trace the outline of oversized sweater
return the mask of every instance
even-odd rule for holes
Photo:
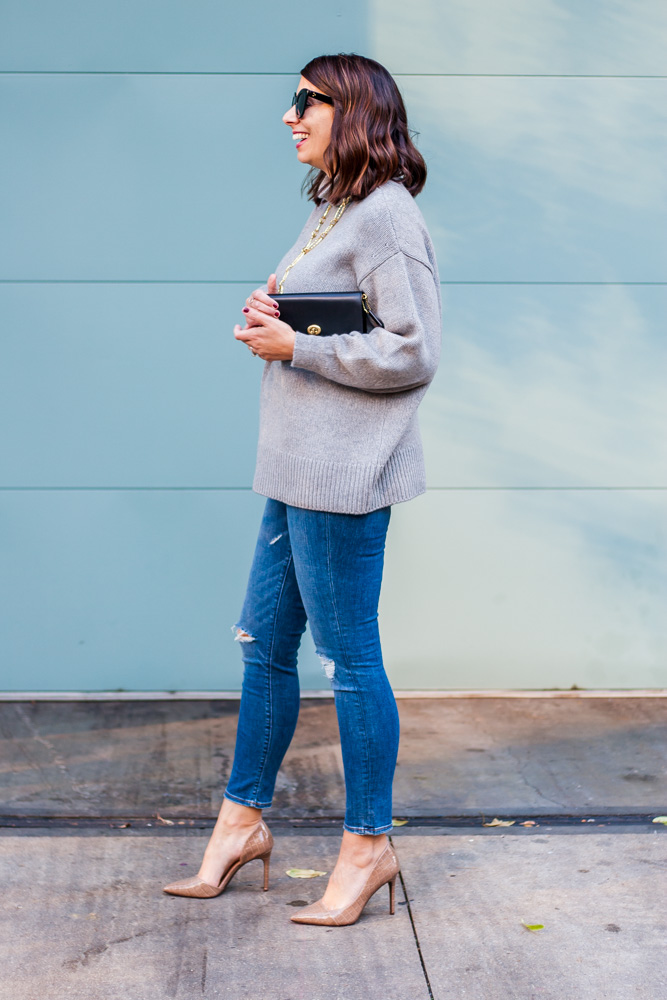
[[[425,491],[425,473],[417,410],[439,361],[441,334],[441,302],[438,271],[433,247],[423,216],[407,189],[397,181],[388,181],[360,202],[351,202],[327,237],[290,270],[283,289],[287,294],[361,290],[367,293],[371,307],[386,327],[320,337],[296,330],[293,360],[265,362],[260,393],[260,429],[253,489],[260,494],[296,506],[323,511],[361,514],[411,498]],[[314,208],[296,241],[276,267],[278,281],[309,238],[327,205]],[[322,228],[333,218],[333,208]]]

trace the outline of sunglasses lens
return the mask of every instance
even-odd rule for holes
[[[302,89],[299,93],[295,93],[293,97],[293,105],[295,108],[297,116],[300,118],[304,113],[308,97],[307,89]]]

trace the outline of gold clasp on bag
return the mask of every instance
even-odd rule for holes
[[[321,333],[321,327],[316,324],[310,324],[307,329],[307,333],[311,335],[317,335]]]

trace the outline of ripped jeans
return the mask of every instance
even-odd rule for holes
[[[262,809],[271,805],[277,773],[293,735],[299,710],[298,648],[308,619],[316,648],[333,689],[341,741],[346,790],[345,830],[359,834],[383,834],[392,830],[392,785],[399,740],[399,722],[395,699],[383,666],[377,616],[390,506],[360,516],[303,509],[268,498],[262,520],[241,617],[233,629],[243,651],[244,671],[234,763],[224,797],[238,803]]]

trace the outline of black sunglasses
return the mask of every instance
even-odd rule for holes
[[[324,103],[333,105],[335,101],[330,97],[304,88],[297,93],[294,93],[291,106],[295,108],[297,117],[301,118],[305,111],[309,98],[313,98]]]

